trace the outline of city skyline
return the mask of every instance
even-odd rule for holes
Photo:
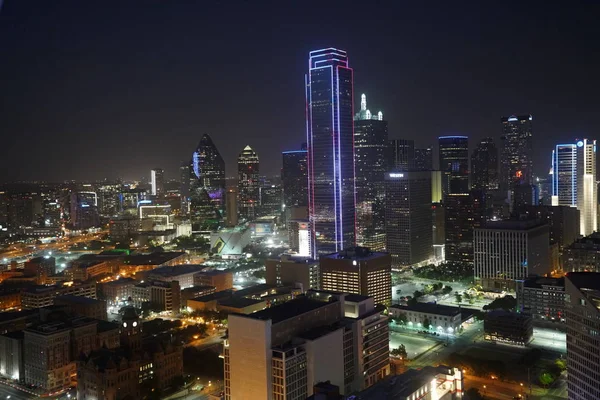
[[[428,146],[439,136],[454,134],[468,135],[472,146],[488,135],[497,140],[501,133],[497,123],[500,116],[532,114],[537,134],[533,137],[535,174],[543,174],[550,167],[547,154],[567,137],[594,137],[599,130],[595,116],[598,82],[591,77],[599,62],[591,24],[581,23],[593,14],[593,4],[572,8],[522,6],[520,16],[510,14],[510,7],[492,12],[481,8],[444,5],[430,14],[418,4],[409,6],[413,12],[397,13],[401,6],[383,6],[379,13],[365,17],[341,8],[339,21],[322,28],[306,18],[305,12],[274,8],[262,16],[243,5],[233,11],[216,4],[209,7],[217,16],[227,16],[240,27],[214,41],[204,39],[204,29],[211,29],[215,22],[197,23],[197,16],[212,14],[195,5],[171,5],[172,20],[160,18],[164,10],[160,5],[140,8],[122,5],[116,13],[110,13],[100,5],[43,5],[34,16],[26,6],[34,1],[8,2],[0,14],[0,31],[8,61],[0,67],[2,74],[12,78],[3,83],[3,91],[10,100],[0,111],[4,131],[13,133],[4,144],[8,154],[1,162],[0,181],[122,178],[130,180],[148,177],[150,168],[164,168],[167,179],[177,177],[177,168],[203,134],[210,134],[223,154],[229,176],[234,176],[237,148],[248,143],[262,156],[264,175],[276,175],[281,167],[280,151],[295,149],[304,136],[302,81],[305,56],[312,49],[333,45],[352,53],[356,94],[364,93],[374,100],[373,109],[382,110],[389,123],[390,138],[414,139],[416,148]],[[85,170],[86,151],[103,152],[108,162],[95,171]],[[286,19],[296,22],[274,38],[265,28],[271,23],[259,23]],[[560,63],[548,63],[548,46],[529,46],[542,38],[565,56]],[[421,36],[418,40],[403,42],[404,52],[386,52],[393,38]],[[46,160],[52,167],[42,169],[34,164],[14,168],[25,155]],[[507,13],[514,29],[501,35],[494,32]],[[244,54],[245,69],[233,76],[234,54]],[[264,57],[272,47],[279,50],[271,68],[264,68]],[[426,17],[448,37],[421,29]],[[379,36],[373,28],[386,18],[396,18]],[[156,33],[131,28],[156,23]],[[101,18],[113,31],[110,35],[95,23]],[[456,23],[473,20],[476,14],[482,26]],[[235,96],[227,94],[237,87],[245,88]],[[250,46],[258,40],[266,40],[265,46]],[[354,29],[339,29],[343,20]],[[359,111],[359,97],[355,96],[353,108]],[[505,60],[519,58],[518,67]],[[371,45],[358,45],[364,36]],[[249,56],[244,48],[252,48],[256,55]],[[402,14],[419,17],[413,22]],[[586,63],[571,62],[584,56]],[[27,147],[32,139],[40,146]],[[241,31],[248,32],[237,44]],[[250,28],[244,19],[250,13]],[[378,62],[385,53],[386,63]],[[156,166],[155,158],[165,160]]]

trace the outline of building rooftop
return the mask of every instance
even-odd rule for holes
[[[450,306],[433,303],[417,303],[410,305],[401,305],[395,304],[390,307],[393,308],[406,311],[410,311],[426,313],[448,316],[452,317],[461,314],[461,309],[457,307]]]
[[[128,277],[126,278],[121,278],[116,280],[103,283],[101,284],[104,286],[119,286],[133,284],[137,283],[137,280]]]
[[[573,285],[580,289],[600,290],[600,273],[590,272],[569,272],[566,276],[568,280],[572,282]]]
[[[186,254],[185,252],[157,252],[149,254],[142,254],[130,255],[125,258],[124,263],[130,265],[159,265],[167,262]]]
[[[332,302],[324,302],[310,299],[306,297],[298,297],[298,298],[273,306],[273,307],[250,314],[246,317],[262,320],[271,320],[273,324],[292,318],[302,314],[310,312],[319,308],[328,306]]]
[[[344,298],[345,301],[354,302],[356,303],[365,301],[373,297],[371,296],[362,295],[356,294],[346,294]]]
[[[99,300],[82,296],[67,295],[63,295],[55,298],[55,300],[70,302],[70,303],[87,304],[91,305],[92,304],[105,304],[104,300]]]
[[[194,286],[186,288],[181,290],[181,292],[189,293],[200,292],[210,290],[214,290],[215,288],[214,286],[206,285],[197,285],[199,286]]]
[[[428,384],[439,375],[450,375],[454,374],[452,368],[441,365],[436,367],[427,366],[421,369],[410,369],[401,375],[391,376],[356,395],[355,400],[390,400],[407,398],[420,388]]]
[[[97,323],[96,319],[85,317],[77,317],[68,319],[67,318],[56,321],[44,322],[34,325],[25,329],[26,332],[30,332],[45,335],[49,335],[74,328]]]
[[[528,230],[548,225],[543,221],[535,219],[529,219],[527,220],[510,220],[490,221],[486,222],[484,226],[476,229],[480,229],[509,230]]]
[[[259,284],[244,289],[238,290],[234,292],[235,296],[243,297],[257,294],[277,288],[277,286],[276,285],[266,284]]]
[[[157,268],[151,271],[150,275],[155,275],[163,277],[174,277],[192,273],[197,273],[202,271],[206,266],[191,264],[181,264],[183,265],[171,266],[165,266]]]
[[[54,257],[46,256],[40,256],[38,257],[32,258],[27,261],[30,263],[37,263],[50,262],[54,262],[55,260],[55,258]]]
[[[232,272],[228,270],[215,270],[217,269],[214,270],[202,271],[198,274],[200,275],[209,276],[217,276],[227,274],[231,274]]]
[[[0,312],[0,323],[6,322],[18,319],[26,318],[31,317],[38,313],[38,309],[33,309],[29,310],[15,311]]]
[[[375,259],[383,256],[387,256],[389,253],[379,252],[372,252],[369,248],[365,247],[355,247],[334,253],[320,256],[321,259],[343,259],[360,261],[367,260]]]
[[[120,325],[117,323],[101,320],[97,320],[97,332],[100,333],[120,329]]]
[[[339,323],[335,323],[335,324],[323,326],[316,327],[307,331],[296,336],[303,339],[312,341],[324,336],[328,334],[343,328],[343,326]]]
[[[524,281],[524,287],[531,288],[536,288],[540,289],[546,286],[551,286],[562,287],[564,291],[565,286],[564,277],[559,278],[543,277],[536,277],[534,278],[529,278]]]
[[[24,336],[24,332],[21,330],[17,331],[15,331],[6,333],[1,336],[7,337],[12,339],[23,340]]]
[[[508,311],[500,309],[497,309],[489,311],[484,315],[486,320],[491,319],[502,320],[500,319],[511,320],[522,320],[531,319],[531,316],[526,314]]]
[[[234,294],[232,290],[224,290],[222,291],[221,291],[206,295],[202,296],[192,299],[194,301],[203,302],[207,302],[225,299],[230,297]]]
[[[233,297],[222,299],[224,300],[219,300],[219,305],[222,306],[234,308],[243,308],[247,307],[264,302],[264,300],[257,300],[243,297],[231,296]]]

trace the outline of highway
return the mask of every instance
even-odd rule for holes
[[[19,390],[6,385],[0,382],[0,400],[10,399],[11,400],[20,400],[33,399],[37,398],[37,396],[23,392]]]

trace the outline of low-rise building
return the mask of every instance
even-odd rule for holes
[[[269,259],[265,261],[266,273],[266,283],[273,285],[285,285],[300,284],[303,290],[316,289],[320,288],[319,281],[319,262],[308,257],[301,257],[284,254],[277,258]]]
[[[23,309],[34,309],[49,306],[54,304],[54,299],[60,296],[69,295],[87,297],[94,299],[96,299],[96,282],[76,282],[71,284],[47,286],[34,286],[27,288],[22,292],[21,299]]]
[[[484,324],[484,336],[485,340],[503,342],[525,346],[531,341],[533,334],[533,326],[531,316],[525,314],[510,312],[498,309],[486,313]]]
[[[148,275],[148,279],[167,282],[177,281],[182,289],[184,289],[195,285],[195,276],[206,267],[199,265],[182,264],[184,265],[170,266],[165,266],[152,270]]]
[[[113,273],[113,267],[110,263],[101,261],[96,261],[82,262],[78,261],[73,263],[66,271],[68,276],[71,280],[76,280],[85,281],[93,277],[100,275],[109,275]]]
[[[55,274],[56,266],[56,262],[55,257],[46,256],[40,257],[33,258],[29,260],[24,263],[24,272],[29,275],[36,276],[36,281],[39,285],[43,285],[47,283],[46,281],[47,277]]]
[[[217,292],[219,291],[228,290],[233,288],[233,272],[226,270],[213,270],[209,271],[205,271],[198,273],[194,276],[194,286],[213,286]]]
[[[166,266],[173,266],[181,264],[185,264],[188,258],[187,253],[183,252],[154,252],[156,253],[144,254],[127,255],[120,266],[120,271],[122,275],[132,275],[141,271],[147,271]]]
[[[24,334],[22,330],[0,335],[0,375],[15,380],[19,380],[24,378],[23,346]]]
[[[459,332],[462,323],[461,310],[457,307],[448,306],[430,303],[418,303],[409,305],[392,305],[389,309],[392,318],[406,318],[406,323],[409,327],[419,329],[428,329],[442,333],[451,334],[455,334]],[[426,323],[429,327],[425,328]]]
[[[101,284],[102,291],[104,298],[108,303],[110,305],[114,305],[121,301],[126,301],[132,296],[132,292],[133,288],[137,282],[134,278],[121,278],[114,281],[107,282]]]
[[[181,303],[182,307],[187,306],[187,301],[196,298],[204,296],[209,295],[216,292],[215,287],[211,286],[192,286],[181,290]]]
[[[600,232],[595,232],[590,235],[579,239],[563,250],[563,268],[565,272],[600,272]]]
[[[534,321],[539,320],[562,322],[566,322],[565,309],[565,285],[564,278],[535,277],[517,282],[517,305],[520,312],[531,315]]]
[[[441,365],[436,367],[428,366],[421,369],[410,369],[400,375],[392,376],[360,393],[353,398],[356,400],[448,400],[461,399],[464,395],[464,379],[461,369]]]
[[[163,311],[170,312],[175,314],[179,312],[181,306],[180,297],[180,288],[177,281],[168,282],[160,281],[150,281],[135,285],[132,290],[132,299],[135,307],[140,308],[146,303],[150,303],[150,307],[157,311]]]
[[[77,399],[100,399],[113,400],[122,399],[128,397],[134,399],[140,398],[139,370],[141,361],[134,358],[130,359],[126,358],[122,352],[115,351],[107,349],[100,349],[80,359],[77,364]]]
[[[79,296],[67,295],[56,297],[53,305],[65,305],[74,314],[96,319],[101,320],[107,320],[107,306],[106,301]]]
[[[2,288],[0,291],[0,311],[4,311],[12,309],[16,309],[21,308],[21,290],[18,288]]]

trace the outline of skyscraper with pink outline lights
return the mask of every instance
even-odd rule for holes
[[[318,255],[336,252],[355,245],[355,209],[353,107],[353,70],[349,67],[347,53],[334,47],[309,52],[309,70],[306,76],[306,112],[307,120],[309,216],[312,232],[312,254],[315,259]]]

